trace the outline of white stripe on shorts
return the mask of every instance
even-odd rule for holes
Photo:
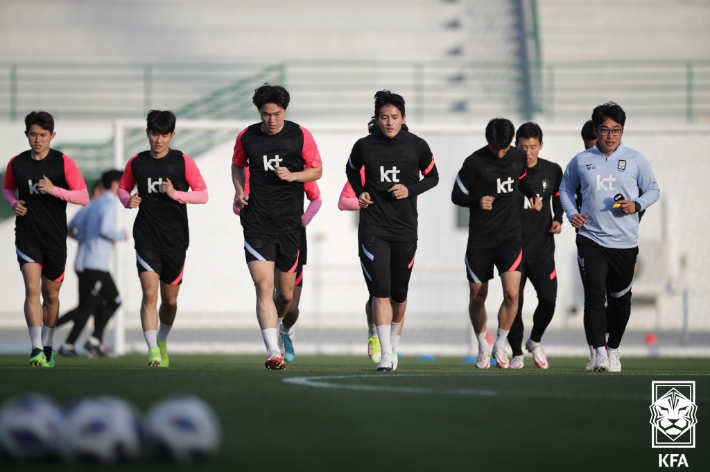
[[[244,244],[245,245],[245,249],[260,261],[266,261],[266,259],[262,256],[255,250],[245,241]]]

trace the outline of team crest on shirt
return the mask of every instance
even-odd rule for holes
[[[547,180],[545,179],[543,179],[542,182],[542,187],[543,191],[547,190],[548,186]]]
[[[619,160],[618,163],[617,169],[620,171],[625,171],[626,167],[626,160]]]

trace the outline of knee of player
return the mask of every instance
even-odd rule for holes
[[[177,306],[177,296],[172,296],[170,297],[165,297],[161,299],[161,304],[163,304],[171,308],[176,308]]]
[[[28,284],[25,288],[25,294],[27,299],[32,300],[39,300],[41,293],[41,288],[39,284]]]
[[[549,308],[554,308],[556,305],[556,295],[542,294],[543,295],[538,295],[538,304]]]
[[[146,288],[143,292],[143,303],[146,304],[156,304],[158,299],[158,290],[154,288]]]
[[[519,294],[519,290],[516,286],[515,288],[511,288],[504,290],[504,303],[516,303],[518,302]]]
[[[390,298],[391,296],[391,287],[389,286],[383,285],[381,286],[377,286],[373,287],[372,296],[376,298]]]
[[[259,297],[265,298],[263,297],[269,298],[273,296],[274,290],[274,286],[273,281],[268,280],[261,282],[255,282],[255,287],[258,298]]]
[[[397,291],[392,291],[391,295],[390,296],[393,302],[400,304],[403,303],[407,300],[407,290],[401,290]]]
[[[286,290],[282,289],[276,292],[276,294],[277,298],[281,301],[287,303],[291,302],[293,299],[293,290]]]

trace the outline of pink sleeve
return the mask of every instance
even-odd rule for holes
[[[183,157],[185,161],[185,178],[192,191],[181,191],[175,190],[172,197],[176,201],[183,204],[205,204],[208,200],[208,194],[207,187],[202,176],[193,159],[183,153]]]
[[[428,166],[427,168],[422,171],[422,175],[426,176],[427,175],[431,172],[432,169],[435,165],[435,161],[433,153],[431,157],[431,162]]]
[[[233,164],[238,167],[248,167],[249,163],[244,151],[241,141],[242,136],[248,129],[247,127],[238,134],[235,144],[232,161]]]
[[[75,162],[69,157],[63,154],[64,164],[65,180],[67,181],[68,185],[70,191],[85,190],[88,188]],[[87,204],[88,202],[88,190],[87,193]]]
[[[355,211],[360,210],[358,199],[355,197],[348,197],[341,193],[338,203],[338,208],[342,211]]]
[[[131,157],[126,166],[119,185],[119,189],[122,189],[126,192],[130,194],[132,191],[136,183],[134,176],[132,172],[132,162],[138,155]]]
[[[304,136],[304,141],[302,150],[302,154],[305,164],[304,168],[316,168],[322,166],[322,161],[316,144],[311,132],[300,125],[300,128]]]
[[[175,190],[173,194],[172,199],[176,201],[183,204],[202,204],[207,203],[208,199],[208,193],[207,189],[197,191],[181,191]]]
[[[349,182],[346,182],[346,183],[341,192],[341,197],[350,198],[358,198]]]
[[[89,197],[87,189],[85,188],[77,190],[68,190],[61,188],[55,185],[51,194],[54,197],[67,202],[82,205],[86,205],[89,201]]]
[[[2,193],[4,198],[10,207],[13,208],[14,206],[18,201],[17,197],[16,196],[16,190],[12,190],[8,188],[3,187],[2,189]]]
[[[316,181],[304,182],[304,190],[309,201],[312,201],[320,197],[321,193]]]
[[[308,207],[302,217],[303,222],[306,227],[308,225],[319,210],[322,204],[322,200],[319,195],[316,199],[311,200]]]
[[[117,192],[119,200],[123,205],[124,207],[128,208],[131,197],[130,193],[122,188],[119,188]]]
[[[17,190],[17,185],[12,169],[11,165],[16,156],[11,158],[7,165],[6,172],[4,177],[2,186],[4,189],[8,189],[13,191]]]

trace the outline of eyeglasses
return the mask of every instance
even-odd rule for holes
[[[622,134],[623,129],[619,128],[611,129],[603,128],[599,128],[598,131],[601,135],[609,135],[618,136]]]

